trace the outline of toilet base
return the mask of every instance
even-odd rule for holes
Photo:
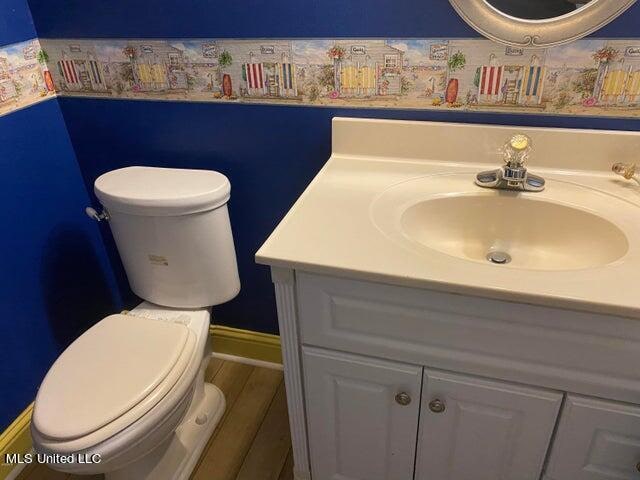
[[[207,443],[225,410],[225,399],[223,394],[214,384],[204,383],[202,390],[194,395],[194,400],[185,417],[172,435],[164,442],[145,456],[119,470],[110,472],[105,474],[105,480],[186,480],[191,474]]]

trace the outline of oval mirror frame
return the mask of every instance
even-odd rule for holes
[[[469,25],[484,36],[492,40],[506,45],[518,47],[541,48],[565,44],[579,39],[599,29],[613,20],[634,4],[636,0],[593,0],[586,5],[574,12],[550,19],[538,20],[532,20],[516,18],[501,12],[484,0],[449,0],[455,10]]]

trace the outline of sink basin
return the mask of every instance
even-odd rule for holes
[[[558,200],[554,195],[561,197],[566,190],[583,190],[582,197],[592,196],[591,203],[595,205],[603,200],[600,193],[569,184],[556,188],[548,188],[545,196],[540,193],[524,193],[496,190],[479,190],[465,184],[466,190],[451,193],[427,195],[430,178],[418,179],[418,186],[408,182],[392,188],[379,197],[372,211],[374,222],[385,233],[406,247],[420,253],[421,249],[430,249],[461,259],[506,267],[539,270],[567,270],[603,267],[619,260],[627,253],[629,246],[627,237],[621,228],[591,209],[578,208]],[[440,178],[439,182],[457,188],[460,178],[446,179]],[[629,208],[625,203],[611,197],[604,205],[618,202]]]
[[[425,246],[456,257],[483,262],[506,263],[524,268],[551,270],[579,269],[606,265],[624,256],[628,249],[627,239],[623,232],[612,223],[594,214],[579,209],[545,201],[518,198],[511,196],[464,195],[432,199],[418,203],[406,209],[401,216],[401,228],[406,236]],[[505,257],[493,254],[504,253]]]

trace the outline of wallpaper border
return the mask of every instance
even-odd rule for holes
[[[224,39],[46,39],[41,38],[0,47],[0,116],[55,96],[88,98],[229,103],[376,109],[417,110],[627,118],[640,118],[640,39],[584,39],[561,47],[530,49],[506,47],[485,39],[454,38],[442,39],[424,38]]]
[[[41,39],[58,96],[78,97],[288,105],[360,108],[450,111],[631,118],[640,118],[640,39],[585,39],[560,47],[529,49],[506,47],[485,39],[452,38],[442,39],[327,38],[323,39],[200,39]]]
[[[34,38],[29,40],[0,47],[0,116],[8,114],[28,107],[34,104],[56,97],[55,87],[52,76],[47,67],[47,54],[42,48],[38,39]]]

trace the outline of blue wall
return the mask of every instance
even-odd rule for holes
[[[640,129],[640,121],[590,118],[397,110],[343,110],[326,108],[75,99],[65,98],[60,103],[84,178],[89,189],[97,175],[114,168],[134,164],[217,169],[228,175],[232,183],[231,212],[243,288],[238,298],[214,310],[215,322],[268,332],[277,332],[274,298],[267,268],[254,265],[253,254],[330,155],[330,120],[335,115],[592,128]],[[30,5],[41,37],[63,38],[132,37],[136,38],[223,37],[247,38],[270,37],[478,37],[457,15],[446,0],[349,0],[300,1],[296,0],[213,2],[207,0],[113,1],[77,0],[65,2],[65,10],[49,0],[31,0]],[[640,37],[640,6],[639,2],[622,17],[598,33],[600,37]],[[109,232],[105,230],[104,235],[128,305],[135,301],[128,289]]]
[[[108,170],[134,164],[143,165],[211,169],[221,171],[229,177],[232,185],[230,210],[243,289],[237,298],[214,309],[215,322],[242,328],[270,332],[277,332],[277,319],[268,269],[254,263],[253,255],[330,155],[331,119],[335,116],[345,116],[528,125],[533,126],[564,126],[582,128],[640,129],[640,120],[622,120],[523,115],[471,114],[460,112],[369,110],[167,102],[119,101],[62,98],[61,105],[87,183],[91,184],[96,177]],[[126,279],[122,276],[123,292],[127,295]],[[119,258],[114,253],[113,261],[119,265]],[[111,236],[105,231],[107,242],[111,242]],[[136,301],[130,295],[129,303]]]
[[[0,158],[2,163],[3,187],[0,191],[0,250],[3,254],[0,272],[0,292],[2,343],[0,350],[0,384],[3,392],[0,398],[0,431],[18,415],[34,398],[39,384],[53,361],[72,340],[107,313],[113,312],[121,304],[99,233],[94,223],[85,216],[83,210],[89,201],[57,101],[49,100],[0,118]]]
[[[0,159],[3,183],[0,192],[0,247],[2,254],[0,273],[0,294],[2,343],[0,347],[0,432],[34,399],[38,386],[52,362],[73,339],[107,312],[111,312],[121,303],[98,229],[82,212],[89,200],[57,100],[49,100],[19,111],[0,117]],[[5,0],[0,7],[0,44],[10,44],[34,38],[35,33],[25,1]]]
[[[117,37],[140,38],[241,38],[390,37],[474,37],[479,35],[457,16],[447,0],[259,0],[232,1],[188,0],[110,0],[65,0],[63,10],[58,3],[47,0],[29,0],[40,38],[113,38]],[[600,31],[598,37],[639,37],[640,4],[636,4],[628,13]]]
[[[36,34],[32,18],[26,0],[4,0],[0,5],[0,45],[6,45],[16,43],[36,37]]]

